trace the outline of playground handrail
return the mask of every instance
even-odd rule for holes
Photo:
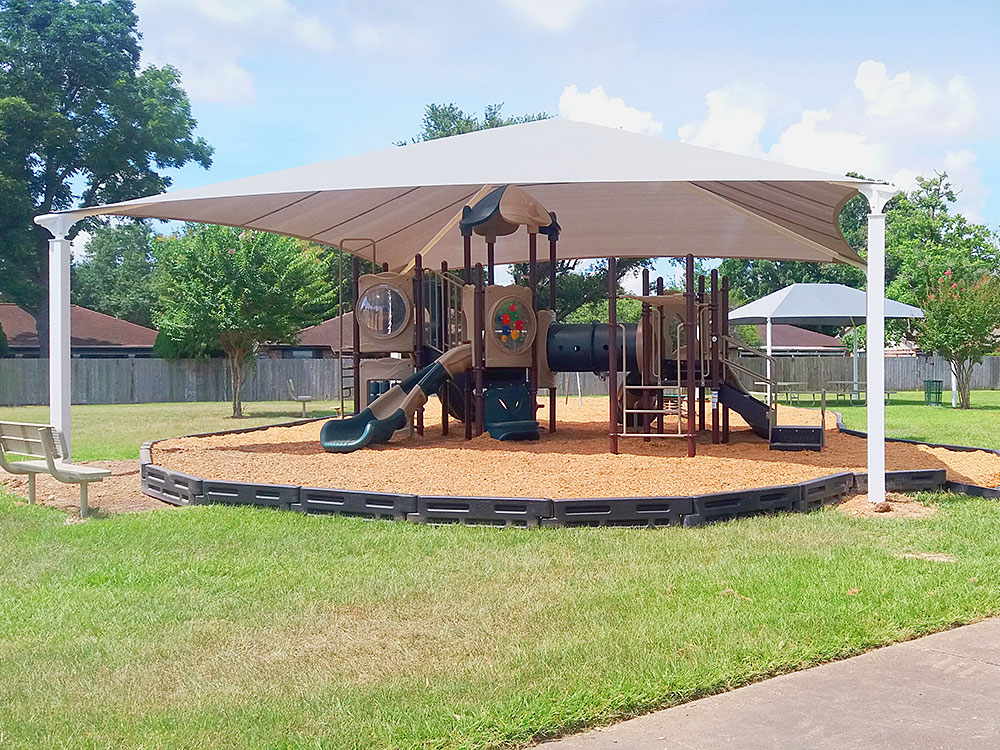
[[[462,344],[466,338],[462,329],[462,301],[463,283],[446,274],[430,269],[423,269],[424,288],[437,286],[439,290],[437,294],[425,292],[425,299],[430,300],[437,309],[429,312],[436,313],[439,317],[440,327],[431,326],[428,343],[443,352]]]
[[[769,412],[768,417],[768,427],[769,431],[776,426],[777,418],[777,395],[776,378],[769,377],[758,373],[740,364],[728,355],[729,347],[725,346],[721,358],[724,364],[749,376],[760,378],[768,387],[767,391],[768,395],[767,404]],[[753,355],[763,359],[771,364],[770,372],[777,373],[775,358],[752,346],[740,338],[725,334],[720,337],[725,343],[733,345],[739,350],[743,350]]]

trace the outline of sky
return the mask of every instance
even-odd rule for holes
[[[932,3],[921,0],[835,3],[729,0],[410,0],[136,0],[145,64],[178,66],[201,134],[215,149],[213,168],[187,167],[173,173],[175,187],[188,187],[385,148],[417,134],[427,103],[455,103],[466,112],[481,113],[486,105],[502,102],[505,115],[541,112],[836,173],[857,172],[911,190],[917,176],[946,171],[961,191],[957,208],[972,220],[1000,228],[1000,1]]]

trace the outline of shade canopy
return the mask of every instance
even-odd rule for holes
[[[284,234],[336,246],[347,238],[373,239],[375,244],[355,253],[398,271],[422,251],[427,267],[445,260],[454,266],[462,262],[462,239],[456,225],[464,208],[505,183],[522,187],[556,216],[562,229],[558,247],[559,259],[618,257],[698,256],[841,262],[863,267],[865,261],[843,240],[838,223],[841,207],[867,182],[598,126],[556,118],[482,131],[98,207],[63,212],[64,221],[95,215],[113,215],[215,223]],[[506,263],[527,261],[528,249],[522,232],[497,239],[496,262]],[[473,242],[477,259],[483,257],[482,242]],[[39,217],[38,223],[54,225],[53,217]]]
[[[867,300],[865,292],[842,284],[814,283],[795,283],[730,312],[729,321],[733,324],[764,324],[769,320],[773,323],[816,325],[859,325],[865,321],[867,314]],[[885,298],[885,318],[923,318],[923,313],[919,308]]]

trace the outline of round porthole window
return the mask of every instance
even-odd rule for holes
[[[405,296],[396,288],[387,284],[376,284],[362,294],[357,305],[358,324],[377,338],[390,338],[398,334],[406,325],[409,315],[409,303]]]
[[[504,350],[513,354],[518,354],[529,348],[534,338],[535,326],[535,317],[529,305],[516,298],[510,297],[504,299],[496,306],[492,324],[493,335],[499,346]]]

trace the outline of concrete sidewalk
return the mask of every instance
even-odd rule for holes
[[[818,749],[849,750],[960,748],[967,750],[1000,748],[1000,619],[993,619],[874,651],[853,658],[782,676],[614,725],[541,745],[547,750],[592,750],[638,748],[702,749],[733,748]]]

